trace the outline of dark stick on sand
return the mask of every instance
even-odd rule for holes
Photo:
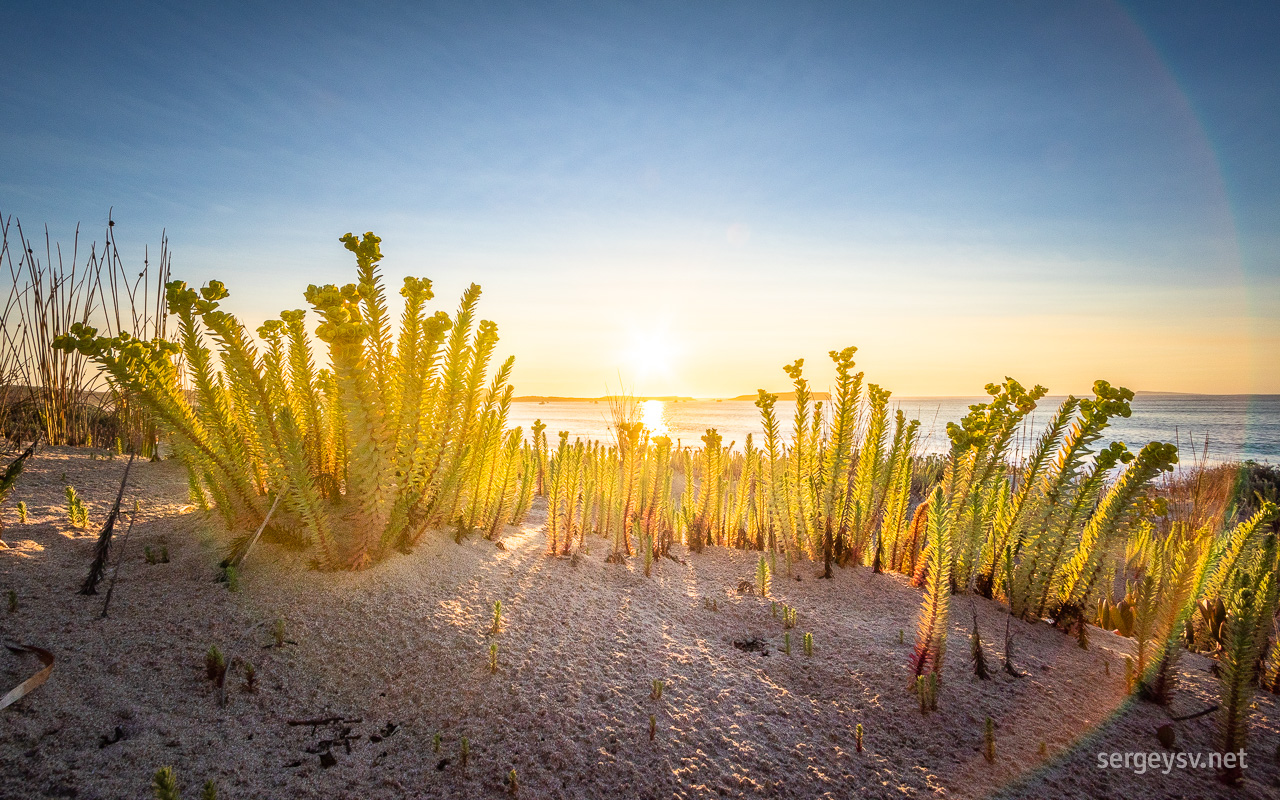
[[[95,557],[91,565],[91,569],[78,593],[86,595],[92,595],[97,593],[96,588],[104,572],[109,552],[115,522],[119,515],[121,501],[125,490],[130,470],[136,454],[131,454],[129,461],[126,466],[117,496],[100,534],[95,549]]]

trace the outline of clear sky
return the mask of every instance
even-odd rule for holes
[[[0,210],[68,240],[77,220],[95,234],[113,206],[118,237],[134,258],[167,227],[179,278],[227,282],[231,305],[249,324],[300,306],[305,284],[352,281],[353,263],[337,236],[371,229],[383,237],[385,277],[394,291],[407,273],[434,279],[440,306],[450,310],[468,281],[483,285],[482,314],[497,321],[519,393],[599,395],[622,382],[637,393],[724,396],[787,386],[780,365],[803,356],[821,387],[832,378],[827,351],[857,344],[861,368],[896,394],[974,394],[1005,375],[1079,393],[1100,377],[1140,390],[1280,393],[1280,7],[1274,3],[840,3],[511,3],[337,4],[301,12],[280,4],[6,3],[0,78]]]

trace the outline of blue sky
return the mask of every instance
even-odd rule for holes
[[[392,289],[406,273],[434,278],[444,308],[473,279],[486,287],[481,311],[499,323],[521,393],[599,394],[621,379],[641,393],[734,394],[785,384],[780,365],[802,355],[824,383],[826,351],[857,343],[868,376],[904,394],[970,394],[1007,373],[1063,392],[1085,390],[1095,377],[1151,391],[1280,391],[1280,157],[1280,10],[1274,4],[1122,4],[1068,4],[413,4],[399,10],[343,4],[303,11],[222,3],[197,10],[185,5],[8,4],[0,136],[0,209],[67,239],[76,221],[96,232],[113,205],[119,239],[139,250],[167,227],[181,278],[226,280],[247,323],[301,305],[305,283],[350,281],[351,263],[335,239],[348,230],[380,233]]]

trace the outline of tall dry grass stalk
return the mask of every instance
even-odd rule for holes
[[[9,285],[0,317],[0,434],[13,439],[30,440],[38,429],[50,444],[114,446],[153,456],[156,441],[153,421],[130,395],[108,379],[84,355],[52,348],[53,342],[76,324],[95,324],[113,335],[123,332],[140,339],[165,338],[165,318],[162,289],[169,276],[171,261],[167,240],[162,233],[159,261],[153,266],[148,254],[136,275],[121,259],[114,235],[115,221],[109,218],[102,243],[91,243],[82,258],[79,226],[75,232],[69,252],[52,239],[46,226],[42,245],[28,237],[19,220],[5,216],[0,219],[0,263]]]

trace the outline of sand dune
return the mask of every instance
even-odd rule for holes
[[[0,731],[0,797],[147,798],[154,769],[172,764],[188,797],[213,778],[226,798],[496,797],[510,790],[505,777],[515,769],[521,798],[839,797],[1276,797],[1280,778],[1275,759],[1279,718],[1273,695],[1258,695],[1244,788],[1222,788],[1209,770],[1174,769],[1167,775],[1098,768],[1098,752],[1161,751],[1155,727],[1211,705],[1217,689],[1208,658],[1187,655],[1173,708],[1124,702],[1122,658],[1132,643],[1094,628],[1089,651],[1046,626],[1013,622],[1014,662],[1025,676],[977,680],[968,663],[971,598],[958,595],[939,710],[924,716],[904,687],[920,595],[900,577],[852,567],[823,582],[809,563],[775,580],[772,599],[799,609],[790,657],[781,652],[784,630],[766,599],[736,591],[754,572],[756,554],[714,549],[658,562],[647,579],[640,564],[606,565],[601,540],[575,560],[546,558],[539,503],[525,525],[507,530],[502,549],[478,537],[457,545],[446,534],[430,535],[419,549],[357,574],[308,571],[307,555],[262,545],[250,556],[238,594],[213,580],[225,531],[186,504],[185,478],[177,462],[135,464],[130,491],[143,509],[125,552],[109,618],[99,619],[103,598],[76,594],[90,561],[93,540],[125,461],[90,461],[84,451],[52,448],[37,455],[9,502],[0,561],[0,591],[15,590],[20,608],[0,615],[5,639],[48,648],[58,659],[49,682],[5,711]],[[258,691],[244,692],[243,670],[232,666],[223,706],[204,672],[204,652],[214,643],[233,661],[255,664]],[[1007,616],[999,605],[979,599],[974,604],[989,660],[1000,664]],[[1210,715],[1176,724],[1179,748],[1194,754],[1214,749],[1217,721]],[[92,506],[89,534],[73,532],[63,511],[63,475]],[[2,691],[39,668],[34,655],[0,654]],[[982,756],[984,719],[995,720],[997,757],[991,765]],[[169,564],[144,564],[143,547],[168,548]],[[503,603],[502,631],[488,634],[495,599]],[[271,628],[284,618],[287,644],[276,648]],[[31,520],[19,525],[11,506],[26,501]],[[763,639],[765,651],[743,651],[734,642]],[[865,752],[856,753],[854,728],[865,726]],[[489,645],[498,643],[498,671],[489,672]],[[816,651],[806,658],[800,642],[811,631]],[[654,678],[666,681],[661,700],[650,698]],[[463,736],[470,748],[465,768],[459,757]]]

